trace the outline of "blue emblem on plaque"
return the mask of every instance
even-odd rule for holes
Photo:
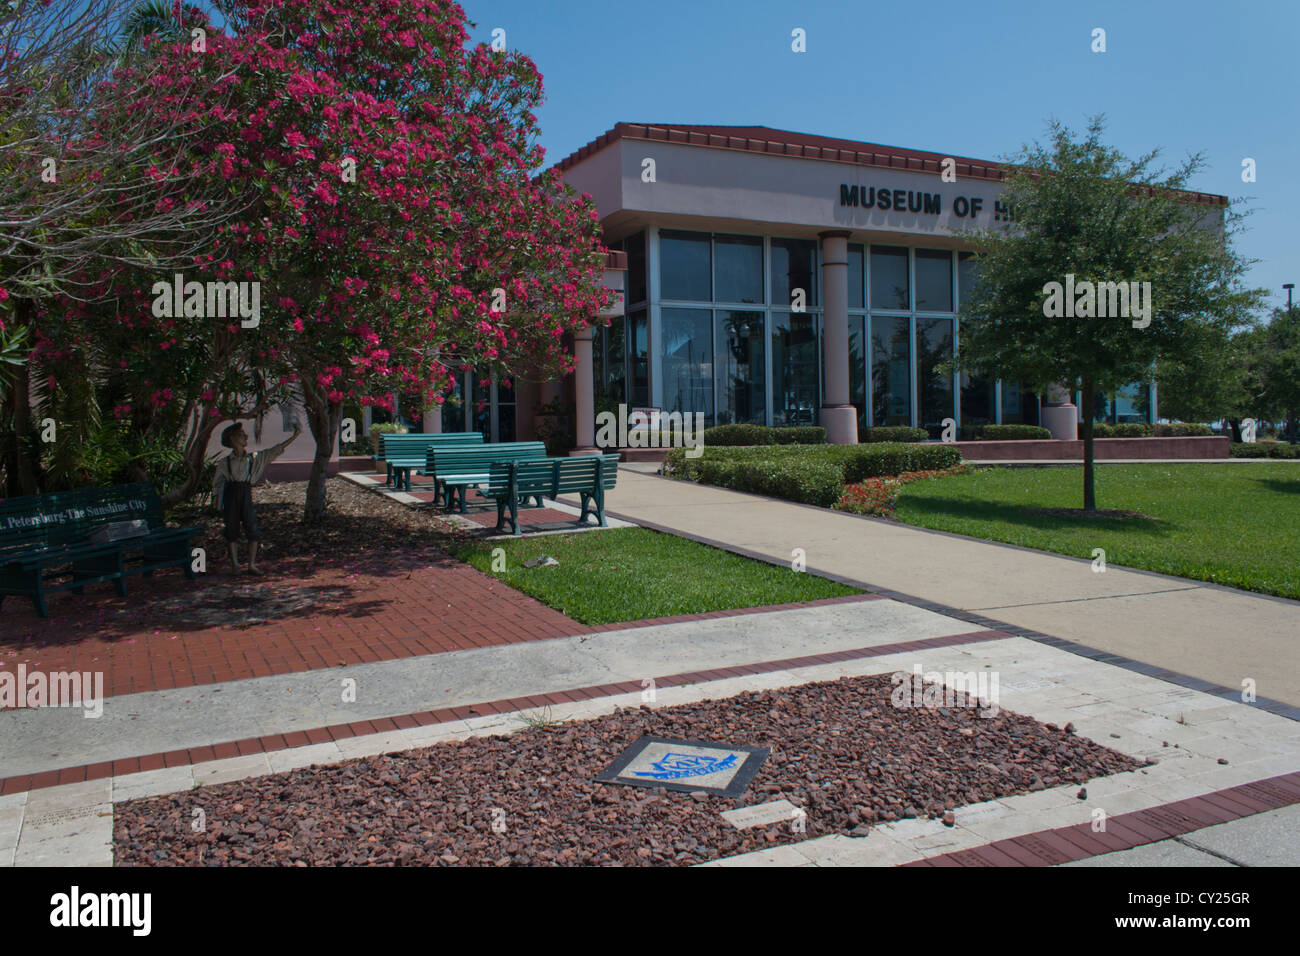
[[[632,775],[660,779],[676,779],[706,775],[725,770],[733,769],[736,765],[738,758],[737,754],[728,754],[722,758],[704,755],[673,753],[669,752],[662,759],[652,762],[653,771],[634,771]]]

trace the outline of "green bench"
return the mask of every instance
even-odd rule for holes
[[[433,478],[435,494],[444,496],[447,509],[453,509],[459,491],[459,512],[464,513],[467,487],[480,485],[488,481],[490,467],[495,464],[528,458],[544,458],[546,454],[545,443],[538,441],[489,443],[474,447],[462,447],[452,448],[433,446],[427,450],[425,466],[419,473]]]
[[[479,431],[450,433],[403,433],[381,434],[377,458],[384,460],[386,471],[386,487],[395,485],[397,490],[411,491],[410,474],[412,469],[422,468],[426,462],[426,452],[429,447],[467,447],[483,445],[483,436]]]
[[[519,460],[491,465],[489,480],[480,494],[496,499],[498,518],[496,532],[502,532],[508,511],[511,534],[520,534],[517,516],[521,501],[531,497],[556,499],[561,493],[579,493],[583,509],[576,523],[585,526],[589,510],[593,510],[601,527],[607,527],[604,509],[605,492],[615,486],[619,454],[582,456],[564,458]]]
[[[9,595],[30,597],[41,617],[48,617],[45,594],[66,589],[82,595],[85,584],[112,581],[119,596],[126,596],[126,577],[131,574],[152,575],[154,570],[174,566],[183,567],[187,579],[195,576],[191,559],[191,541],[202,533],[199,527],[172,529],[164,525],[161,501],[150,483],[132,484],[21,497],[0,500],[0,604]],[[115,537],[125,529],[119,522],[143,522],[144,533],[129,537]]]

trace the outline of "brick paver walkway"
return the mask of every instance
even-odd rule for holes
[[[0,670],[15,671],[19,663],[46,671],[104,671],[106,695],[165,689],[587,633],[592,629],[475,570],[431,549],[363,560],[341,556],[340,566],[320,567],[311,559],[268,561],[264,578],[210,573],[190,583],[178,572],[163,572],[151,579],[132,578],[129,598],[119,599],[107,585],[89,585],[84,597],[63,592],[50,599],[51,618],[41,620],[27,602],[10,596],[0,610]]]

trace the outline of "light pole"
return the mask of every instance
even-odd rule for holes
[[[1293,412],[1289,411],[1287,425],[1287,439],[1291,442],[1295,442],[1297,437],[1296,433],[1295,420]],[[1293,283],[1284,283],[1282,287],[1286,290],[1288,299],[1287,308],[1288,320],[1291,316],[1292,308],[1292,294],[1295,284]]]

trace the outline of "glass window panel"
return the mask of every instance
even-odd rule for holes
[[[462,432],[470,430],[467,425],[467,410],[463,400],[465,373],[456,375],[455,386],[451,392],[447,394],[442,411],[442,432]]]
[[[1020,424],[1037,425],[1039,422],[1037,397],[1019,384],[1011,384],[1003,382],[1002,387],[1002,424]]]
[[[758,237],[728,236],[716,236],[715,241],[715,301],[763,304],[763,271],[762,240]]]
[[[600,374],[596,379],[596,399],[599,411],[602,400],[616,405],[625,401],[626,374],[627,368],[625,349],[625,318],[616,316],[608,326],[599,330],[601,334],[593,344],[595,354],[593,363]]]
[[[773,315],[772,350],[774,425],[815,425],[818,420],[820,356],[816,320],[811,313],[778,313]]]
[[[1149,388],[1144,384],[1137,383],[1127,386],[1119,390],[1111,396],[1111,421],[1117,423],[1149,423]]]
[[[958,307],[963,308],[974,288],[978,273],[978,265],[970,252],[958,252]]]
[[[916,295],[916,311],[953,312],[952,293],[952,253],[944,250],[917,250],[915,255]]]
[[[859,430],[866,426],[866,398],[867,380],[865,364],[866,345],[865,330],[865,316],[849,314],[848,318],[849,340],[849,358],[850,400],[857,410],[858,424]]]
[[[491,380],[489,372],[485,371],[473,375],[473,395],[471,412],[472,420],[471,430],[479,431],[483,436],[485,442],[490,442],[494,439],[491,434]]]
[[[646,259],[645,243],[646,237],[645,232],[638,232],[626,238],[623,243],[628,259],[627,288],[625,292],[625,301],[628,306],[647,300]]]
[[[961,385],[961,420],[963,427],[990,424],[995,421],[996,405],[996,381],[992,379],[976,376],[963,372],[960,379]]]
[[[872,377],[874,425],[911,425],[911,372],[912,368],[908,317],[872,316],[870,322],[872,341]]]
[[[943,419],[954,416],[953,378],[951,371],[945,374],[939,370],[940,364],[951,359],[953,352],[952,319],[925,319],[917,318],[918,377],[918,396],[921,427],[926,428],[936,440],[941,436]]]
[[[646,311],[640,310],[628,314],[628,347],[627,354],[628,402],[633,407],[649,407],[648,345]]]
[[[717,424],[745,423],[764,424],[766,413],[766,374],[764,348],[764,314],[760,312],[736,311],[718,311],[716,315],[716,346],[718,385]]]
[[[787,307],[792,303],[793,290],[805,289],[805,306],[810,307],[819,304],[816,276],[816,242],[812,240],[773,239],[771,243],[772,279],[772,306]]]
[[[862,244],[848,244],[848,284],[848,308],[864,308],[865,248]]]
[[[659,244],[661,255],[660,280],[662,298],[705,301],[711,301],[711,240],[709,234],[661,231]]]
[[[871,246],[870,255],[870,308],[875,309],[898,309],[905,310],[909,308],[908,249],[900,247]]]
[[[681,309],[663,308],[662,313],[662,360],[659,364],[660,385],[664,410],[668,412],[704,413],[706,423],[712,422],[713,406],[712,312],[707,309]]]
[[[506,377],[499,379],[497,391],[498,441],[509,442],[516,440],[516,432],[515,425],[516,421],[515,408],[516,398],[513,378]]]

